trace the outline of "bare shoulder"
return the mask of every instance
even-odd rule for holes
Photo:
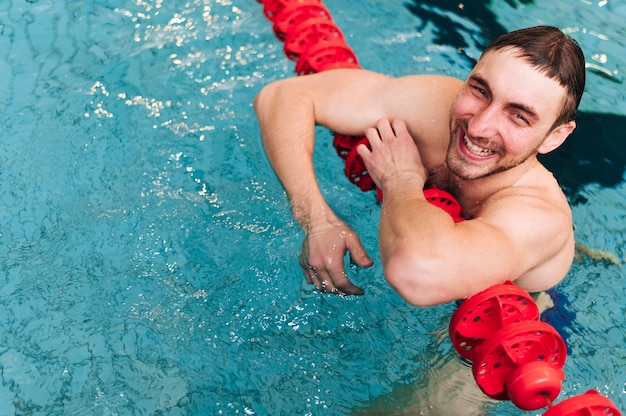
[[[496,192],[487,199],[483,205],[482,213],[485,214],[493,209],[499,212],[515,212],[522,213],[527,212],[536,215],[538,211],[544,214],[540,218],[560,217],[569,222],[571,221],[571,212],[568,201],[558,183],[551,172],[547,170],[544,166],[537,162],[532,169],[512,186],[506,187]],[[513,210],[511,205],[518,209]]]
[[[541,165],[532,175],[514,186],[509,187],[495,193],[484,203],[476,217],[502,231],[516,244],[518,260],[524,271],[516,281],[518,285],[531,292],[536,292],[550,288],[564,278],[571,266],[574,254],[574,239],[571,209],[565,196],[552,174]]]
[[[463,85],[463,81],[452,77],[436,75],[415,75],[392,79],[382,88],[386,89],[380,93],[384,98],[384,104],[396,117],[405,120],[410,129],[417,127],[411,123],[423,126],[429,123],[443,123],[447,126],[449,122],[449,112],[454,100]]]

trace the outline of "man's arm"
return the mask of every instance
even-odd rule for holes
[[[571,223],[561,212],[557,212],[537,195],[535,190],[528,190],[528,196],[509,195],[496,202],[486,201],[487,208],[475,218],[456,224],[421,198],[415,196],[408,198],[390,198],[389,204],[383,206],[381,228],[381,254],[387,280],[410,303],[425,306],[468,297],[491,286],[510,280],[531,292],[546,290],[560,281],[568,271],[573,257]]]
[[[515,184],[495,193],[482,203],[472,219],[455,224],[447,213],[427,202],[422,192],[414,192],[423,189],[428,174],[422,163],[419,152],[401,122],[390,124],[383,119],[375,129],[368,130],[372,151],[360,146],[359,151],[371,175],[384,194],[380,228],[380,248],[386,278],[404,299],[415,305],[426,306],[468,297],[491,286],[510,280],[530,291],[544,290],[559,282],[568,271],[573,257],[573,236],[570,211],[565,199],[553,178],[538,162]]]
[[[292,214],[306,234],[300,259],[300,264],[309,283],[313,283],[319,290],[343,294],[362,294],[363,290],[355,286],[348,280],[343,264],[344,254],[349,251],[354,262],[362,267],[370,267],[372,263],[356,233],[331,210],[322,194],[316,179],[312,160],[315,136],[315,125],[322,124],[337,127],[343,132],[358,134],[363,131],[361,126],[363,121],[350,114],[354,110],[349,87],[343,95],[339,86],[349,84],[346,77],[318,75],[286,79],[266,86],[256,98],[254,103],[258,117],[264,146],[269,160],[284,188],[291,203]],[[362,73],[358,71],[351,79]]]
[[[414,131],[422,130],[425,134],[415,136],[428,138],[430,142],[423,145],[425,154],[435,160],[436,151],[447,145],[434,132],[447,131],[448,118],[450,105],[461,82],[448,77],[418,76],[394,79],[364,70],[334,70],[317,74],[281,80],[265,87],[254,100],[267,156],[290,199],[293,215],[306,233],[300,263],[308,280],[321,290],[347,294],[363,292],[350,283],[343,266],[343,257],[348,250],[353,261],[361,267],[370,267],[372,263],[355,232],[330,209],[318,186],[312,161],[315,125],[321,125],[341,134],[360,135],[382,117],[409,119]]]

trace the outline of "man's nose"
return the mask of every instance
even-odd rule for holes
[[[489,105],[474,113],[474,114],[470,119],[468,123],[468,129],[467,133],[472,137],[490,137],[494,135],[497,129],[498,123],[498,112],[494,105]]]

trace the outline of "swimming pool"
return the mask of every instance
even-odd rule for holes
[[[316,155],[321,185],[331,204],[359,233],[377,265],[370,270],[353,270],[355,283],[366,288],[366,296],[342,298],[317,293],[304,283],[297,261],[302,233],[291,218],[285,196],[264,156],[251,103],[259,88],[273,80],[293,75],[293,63],[286,60],[259,3],[250,0],[122,1],[32,1],[0,4],[0,119],[3,134],[0,150],[0,404],[0,414],[187,415],[191,414],[340,415],[383,408],[388,415],[396,404],[415,406],[414,389],[437,382],[439,370],[457,359],[444,335],[455,304],[419,309],[406,305],[384,281],[377,252],[378,206],[372,193],[362,193],[344,177],[328,132],[320,128]],[[580,42],[591,65],[577,133],[563,149],[545,160],[563,185],[573,207],[577,241],[584,246],[567,279],[552,292],[557,306],[545,315],[565,336],[569,350],[560,400],[596,388],[624,410],[626,406],[625,254],[626,166],[624,78],[626,6],[610,1],[498,2],[476,1],[459,9],[459,1],[364,2],[355,0],[325,1],[364,68],[400,75],[421,71],[465,77],[487,40],[503,31],[541,23],[561,26]],[[507,402],[484,410],[489,414],[517,415],[521,412]]]

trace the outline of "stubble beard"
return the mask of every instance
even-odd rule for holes
[[[502,164],[497,164],[493,166],[477,167],[468,162],[459,150],[460,143],[457,142],[464,139],[459,138],[459,128],[453,131],[451,124],[450,140],[446,155],[446,164],[449,171],[459,178],[465,180],[476,180],[491,176],[509,170],[518,166],[528,160],[532,155],[536,154],[537,149],[533,149],[523,156],[517,159],[506,161]]]

